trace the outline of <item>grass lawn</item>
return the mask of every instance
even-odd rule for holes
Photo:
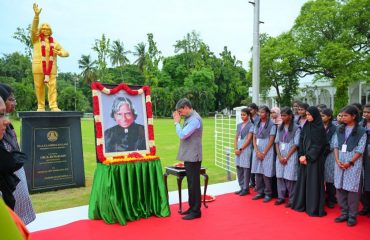
[[[94,132],[93,119],[84,119],[81,121],[82,127],[82,132],[83,150],[86,186],[87,187],[65,189],[43,193],[32,194],[31,196],[34,207],[37,213],[54,210],[79,206],[88,204],[92,183],[94,173],[96,165]],[[161,157],[162,167],[173,165],[177,162],[176,157],[179,144],[179,140],[176,134],[172,119],[155,119],[154,124],[155,142],[157,149],[157,155]],[[227,181],[226,171],[214,165],[214,118],[204,118],[203,147],[203,161],[202,166],[206,167],[209,178],[209,184],[218,183]],[[168,181],[169,191],[177,190],[176,178],[169,176]],[[18,132],[19,137],[20,124],[19,121],[13,121],[15,128]],[[183,182],[183,188],[186,188],[186,179]],[[203,178],[201,180],[203,185]]]

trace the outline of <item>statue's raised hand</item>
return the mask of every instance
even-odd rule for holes
[[[33,7],[35,14],[36,15],[38,16],[41,12],[42,10],[42,8],[39,8],[37,4],[35,3],[34,2]]]

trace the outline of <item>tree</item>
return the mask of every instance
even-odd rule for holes
[[[111,48],[109,52],[109,55],[112,65],[115,66],[123,67],[125,64],[129,63],[129,61],[126,55],[129,53],[130,53],[130,51],[126,51],[125,52],[123,43],[118,40],[114,40],[116,41],[113,41]]]
[[[17,111],[30,111],[30,109],[34,109],[37,107],[36,100],[35,91],[34,93],[33,85],[29,83],[24,82],[20,83],[21,82],[17,82],[10,84],[13,89],[14,90],[17,102]]]
[[[80,90],[75,91],[74,87],[70,86],[69,86],[62,89],[59,94],[59,105],[63,110],[68,111],[85,111],[90,109],[89,105],[87,100]]]
[[[17,27],[16,31],[13,35],[13,38],[18,40],[19,41],[25,46],[25,51],[26,55],[30,60],[32,57],[32,42],[30,33],[31,31],[31,25],[28,25],[26,29],[19,27]]]
[[[337,87],[335,106],[336,112],[348,102],[347,88],[351,82],[367,80],[366,81],[370,82],[368,71],[370,66],[369,53],[369,39],[370,25],[369,4],[368,0],[319,0],[308,2],[302,7],[300,15],[297,19],[292,29],[292,35],[297,47],[303,53],[303,57],[301,61],[301,76],[310,75],[315,75],[316,79],[326,79],[332,82]]]
[[[99,77],[101,78],[101,81],[107,81],[106,71],[107,65],[107,58],[109,54],[110,44],[110,39],[105,37],[105,36],[103,33],[102,36],[100,39],[95,39],[95,42],[93,47],[92,48],[98,55],[98,61],[97,61]]]
[[[154,40],[154,37],[152,33],[148,33],[147,36],[148,46],[149,44],[148,50],[146,54],[144,68],[144,75],[146,80],[145,84],[151,86],[156,86],[158,83],[159,67],[158,69],[159,63],[162,60],[161,51],[158,50],[156,43]]]
[[[173,109],[173,107],[176,103],[174,99],[174,95],[175,95],[172,91],[168,91],[168,88],[162,87],[156,87],[151,89],[151,95],[153,106],[153,112],[155,116],[160,117],[170,117],[172,113]]]
[[[300,62],[303,54],[296,48],[290,33],[284,33],[276,37],[268,37],[263,43],[261,49],[261,65],[260,69],[261,75],[261,91],[265,96],[270,89],[271,85],[275,89],[277,96],[276,100],[280,106],[290,106],[294,96],[297,94],[299,84],[298,77]]]
[[[96,61],[92,61],[90,55],[82,55],[80,60],[78,60],[79,67],[82,71],[81,74],[83,78],[84,83],[88,85],[90,85],[94,80],[95,82],[97,78],[96,73]]]
[[[247,90],[250,85],[246,80],[245,76],[246,72],[242,67],[241,62],[236,60],[236,58],[232,54],[225,45],[223,52],[220,54],[221,58],[214,60],[212,68],[215,74],[215,84],[218,86],[217,91],[215,94],[215,99],[216,109],[221,110],[225,108],[231,108],[239,104],[244,99],[247,97]]]
[[[4,54],[4,57],[0,58],[0,76],[13,77],[17,82],[21,82],[23,79],[27,79],[27,81],[29,81],[34,82],[30,79],[32,79],[32,68],[31,70],[32,65],[30,60],[28,57],[17,52],[13,52],[15,53],[8,54]]]
[[[111,48],[109,54],[110,59],[113,66],[118,66],[120,71],[121,77],[123,76],[123,72],[122,69],[125,64],[129,63],[129,61],[126,55],[130,52],[128,51],[126,51],[125,52],[123,43],[118,40],[114,40]]]
[[[137,57],[137,58],[134,63],[137,64],[137,65],[142,73],[144,72],[144,68],[146,55],[146,47],[145,43],[141,42],[134,47],[135,49],[133,53],[133,55]]]
[[[205,65],[200,61],[202,60],[200,52],[201,48],[203,48],[202,51],[207,50],[209,50],[208,46],[206,46],[203,42],[200,37],[200,34],[194,31],[190,32],[192,33],[187,33],[187,35],[181,40],[176,41],[176,44],[174,45],[175,49],[175,53],[181,53],[183,54],[179,55],[183,57],[183,61],[188,70],[201,66],[199,65]]]
[[[185,87],[184,92],[186,97],[192,102],[195,109],[200,113],[204,115],[209,114],[207,113],[214,110],[214,104],[215,100],[214,95],[217,89],[214,79],[214,74],[211,68],[204,68],[200,70],[195,70],[186,78],[184,82]]]
[[[138,66],[131,64],[126,64],[125,66],[117,68],[112,68],[108,70],[108,73],[111,74],[114,83],[118,84],[124,82],[127,84],[132,85],[138,85],[140,86],[145,85],[145,78],[143,74],[138,67]]]

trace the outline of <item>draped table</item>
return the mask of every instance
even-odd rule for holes
[[[117,223],[124,225],[129,221],[134,221],[143,218],[147,218],[151,216],[166,217],[170,215],[170,211],[168,203],[166,188],[164,184],[160,159],[148,161],[132,162],[117,164],[107,164],[98,163],[95,173],[90,197],[89,208],[89,219],[101,219],[110,224]]]

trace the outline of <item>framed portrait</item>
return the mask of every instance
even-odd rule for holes
[[[98,82],[92,83],[93,99],[93,111],[95,123],[96,149],[98,161],[108,164],[113,163],[120,163],[136,161],[145,161],[159,159],[155,154],[154,135],[152,109],[150,94],[150,88],[147,86],[129,86],[123,83],[118,85],[102,84]]]

